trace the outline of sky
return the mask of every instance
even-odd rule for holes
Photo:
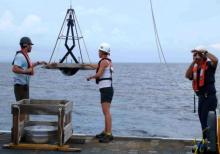
[[[150,7],[150,0],[111,0],[107,1],[101,0],[69,0],[12,0],[0,0],[0,62],[12,62],[15,52],[20,49],[19,45],[19,41],[22,36],[29,36],[34,44],[31,54],[32,60],[42,60],[49,61],[50,57],[67,10],[71,4],[76,14],[88,51],[91,61],[96,62],[98,58],[97,50],[101,42],[108,42],[111,46],[111,58],[115,62],[156,63],[160,62],[155,41],[153,25]],[[157,27],[166,60],[168,62],[186,63],[191,62],[192,56],[190,51],[196,47],[205,48],[220,58],[220,35],[219,31],[220,23],[220,0],[152,0]],[[54,61],[61,58],[66,52],[61,41],[58,51],[60,54],[54,55]],[[78,52],[77,49],[74,49],[74,54]],[[87,59],[84,53],[83,58]]]

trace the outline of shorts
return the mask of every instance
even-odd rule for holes
[[[107,87],[103,88],[100,88],[101,102],[102,103],[106,102],[107,103],[111,103],[113,96],[114,92],[113,87]]]

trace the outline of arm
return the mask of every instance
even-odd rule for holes
[[[29,75],[33,73],[33,69],[31,68],[27,68],[29,69],[24,70],[20,67],[16,65],[13,65],[12,70],[14,73],[21,74],[28,74]]]
[[[93,76],[88,77],[87,79],[88,81],[92,79],[96,79],[101,77],[103,75],[104,71],[105,68],[108,67],[108,63],[106,61],[102,61],[100,65],[99,71]]]
[[[88,66],[94,69],[97,69],[98,67],[98,65],[96,64],[83,64],[84,66]]]
[[[33,63],[33,67],[35,67],[41,64],[40,63],[38,60],[37,62]]]
[[[218,58],[209,52],[205,49],[201,49],[196,52],[200,52],[201,53],[209,59],[211,60],[211,65],[214,67],[216,67],[218,63]]]
[[[185,77],[189,79],[190,80],[193,78],[192,73],[193,75],[192,69],[195,63],[194,59],[193,61],[188,68],[185,74]]]
[[[211,65],[215,67],[217,66],[218,62],[218,58],[209,52],[206,51],[205,53],[206,57],[210,59],[211,61]]]
[[[43,65],[43,64],[45,65],[48,64],[44,61],[38,61],[34,63],[33,62],[33,67],[35,67],[39,65]]]

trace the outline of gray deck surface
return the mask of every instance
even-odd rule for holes
[[[110,143],[99,143],[98,140],[93,137],[89,136],[73,136],[70,140],[71,147],[79,148],[83,151],[76,153],[83,154],[189,154],[191,153],[192,145],[192,141],[188,140],[178,140],[170,139],[148,138],[144,138],[122,137],[115,137],[114,141]],[[4,149],[3,150],[2,145],[10,143],[10,134],[6,133],[1,133],[0,136],[0,143],[1,147],[0,150],[0,154],[55,154],[74,153],[72,152],[68,152],[50,151],[28,150],[24,150]],[[81,143],[83,141],[86,143]]]

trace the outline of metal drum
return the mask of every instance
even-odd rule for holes
[[[26,142],[36,143],[40,144],[45,143],[51,143],[57,140],[57,136],[58,128],[56,126],[50,125],[35,125],[31,126],[28,126],[24,127],[24,138]]]

